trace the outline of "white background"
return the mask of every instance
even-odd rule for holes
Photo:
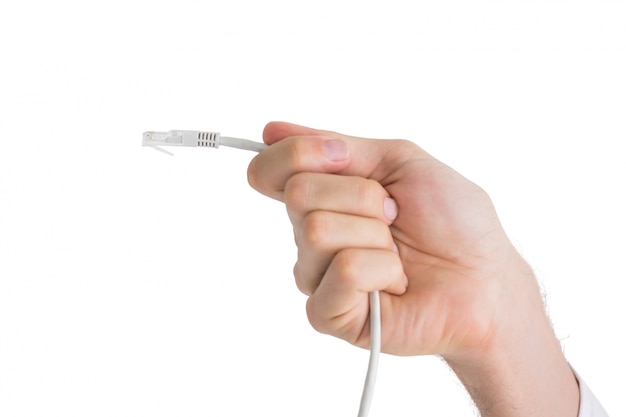
[[[0,10],[0,416],[131,416],[356,415],[368,353],[310,329],[304,311],[305,297],[297,291],[290,273],[296,255],[283,205],[260,196],[246,185],[246,166],[254,154],[235,150],[178,150],[173,158],[139,146],[144,130],[201,129],[258,140],[266,121],[283,120],[369,137],[409,138],[483,187],[491,194],[508,234],[536,270],[546,292],[550,314],[566,354],[612,415],[624,415],[624,293],[625,267],[626,6],[624,1],[375,2],[129,1],[3,1]],[[473,416],[475,411],[459,383],[438,359],[382,357],[371,416]]]

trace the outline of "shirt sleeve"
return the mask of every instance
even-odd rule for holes
[[[579,412],[578,417],[608,417],[607,413],[600,403],[589,388],[584,382],[578,374],[574,372],[578,381],[580,392],[580,401]]]

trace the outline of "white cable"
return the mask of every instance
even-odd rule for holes
[[[370,357],[359,409],[358,417],[367,417],[368,415],[374,391],[378,367],[378,363],[381,347],[381,318],[380,297],[378,291],[369,292],[370,316]]]
[[[229,137],[223,137],[217,132],[209,132],[185,130],[171,130],[167,132],[148,131],[143,133],[142,146],[147,146],[170,155],[174,154],[161,147],[166,146],[201,147],[217,148],[221,145],[241,149],[259,152],[267,148],[266,144],[244,139]],[[379,291],[369,292],[370,316],[370,357],[359,409],[358,417],[367,417],[369,412],[375,385],[381,346],[381,317]]]
[[[246,139],[242,139],[230,137],[226,137],[222,136],[220,139],[220,144],[226,146],[241,149],[259,152],[267,148],[266,144],[248,140]]]

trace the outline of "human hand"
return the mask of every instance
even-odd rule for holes
[[[539,391],[531,386],[536,378],[559,379],[569,399],[574,393],[572,386],[573,376],[551,331],[537,283],[530,269],[507,238],[488,195],[479,187],[409,141],[364,139],[283,123],[269,123],[262,137],[270,146],[251,162],[248,174],[250,184],[261,193],[284,202],[293,226],[299,254],[294,273],[298,287],[308,296],[307,313],[311,323],[317,330],[342,338],[363,348],[369,344],[368,292],[381,290],[382,351],[399,355],[438,354],[448,361],[481,408],[479,396],[488,402],[505,396],[511,402],[528,400],[529,395],[536,396],[547,408],[563,410],[548,390]],[[508,393],[500,393],[503,382],[511,382]],[[523,415],[505,413],[491,406],[495,415]],[[541,371],[529,371],[529,367],[538,363]],[[495,399],[484,391],[498,393]],[[518,403],[516,410],[525,410]]]
[[[490,199],[483,190],[408,141],[368,140],[281,123],[271,123],[265,129],[264,140],[273,146],[258,156],[250,165],[249,176],[252,186],[264,194],[285,202],[293,225],[299,252],[295,273],[299,288],[310,297],[307,308],[310,320],[315,328],[363,347],[368,346],[368,291],[381,290],[383,351],[404,355],[427,354],[452,354],[480,348],[510,305],[511,279],[521,262],[501,227]],[[339,153],[337,160],[331,160],[324,153],[324,145]],[[394,253],[394,242],[400,254]]]

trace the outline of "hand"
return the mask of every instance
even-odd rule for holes
[[[498,380],[520,377],[530,363],[522,363],[519,374],[507,363],[512,360],[535,361],[537,356],[554,358],[546,369],[557,369],[571,397],[573,376],[559,349],[545,314],[539,290],[531,271],[507,238],[488,195],[479,187],[409,141],[364,139],[283,123],[269,123],[264,132],[264,141],[271,145],[250,163],[249,184],[262,193],[286,203],[298,248],[298,258],[294,271],[298,287],[308,296],[307,311],[310,322],[317,329],[363,347],[369,344],[367,292],[381,290],[382,332],[382,351],[400,355],[437,354],[446,359],[476,399],[473,390],[498,390]],[[515,393],[506,394],[527,402],[530,380]]]
[[[308,309],[310,321],[319,330],[345,339],[360,346],[368,347],[368,291],[383,290],[381,295],[383,350],[390,353],[408,355],[435,353],[445,355],[481,348],[510,305],[512,272],[519,259],[503,231],[490,200],[484,191],[410,142],[383,140],[365,140],[284,124],[268,124],[263,139],[274,146],[258,156],[250,165],[249,176],[252,186],[264,194],[285,202],[293,225],[299,252],[295,273],[299,288],[309,296]],[[325,155],[324,146],[337,154],[333,160]],[[394,251],[394,243],[398,246],[399,256]],[[408,289],[405,283],[404,272],[408,278]]]

